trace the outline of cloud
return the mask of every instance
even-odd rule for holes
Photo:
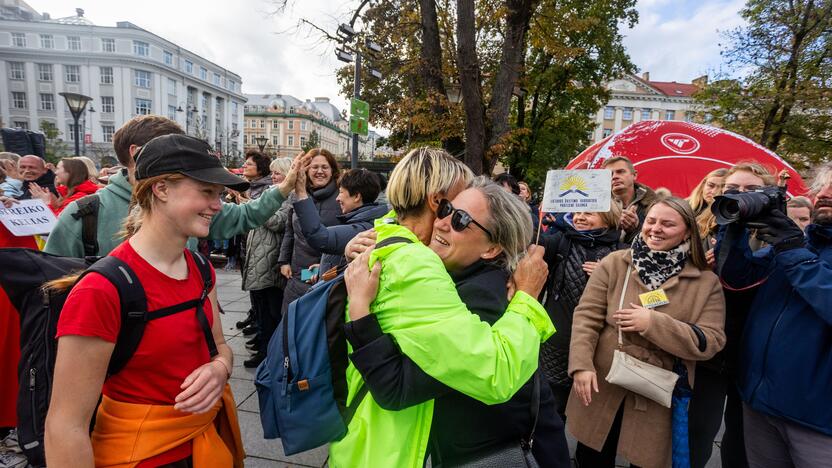
[[[720,32],[732,29],[744,23],[738,12],[744,5],[744,0],[724,0],[703,2],[689,1],[672,3],[661,0],[641,0],[637,6],[640,17],[639,23],[632,30],[622,32],[625,36],[624,43],[635,65],[642,71],[650,71],[651,80],[687,82],[697,77],[719,69],[721,63],[719,42],[721,42]]]

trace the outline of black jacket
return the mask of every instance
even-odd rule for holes
[[[323,253],[320,263],[320,272],[323,273],[334,267],[340,266],[347,263],[343,254],[348,242],[359,233],[373,228],[374,220],[385,215],[389,210],[386,204],[367,203],[345,214],[337,215],[340,225],[328,226],[321,222],[321,218],[312,200],[308,198],[293,202],[294,217],[299,221],[301,231],[309,246]]]
[[[620,230],[588,231],[576,231],[567,217],[558,220],[558,230],[555,234],[543,236],[540,243],[545,247],[544,259],[549,267],[549,273],[544,304],[557,332],[541,346],[541,366],[546,377],[550,383],[563,386],[571,386],[571,381],[567,372],[573,313],[587,284],[588,276],[581,267],[585,261],[599,261],[608,254],[624,246],[619,243]]]
[[[321,251],[309,245],[301,229],[300,221],[292,208],[288,215],[289,222],[283,235],[278,262],[279,265],[290,264],[294,278],[300,280],[301,270],[307,268],[311,265],[320,263]],[[309,193],[310,198],[314,201],[314,205],[318,212],[320,221],[324,226],[333,226],[339,224],[337,216],[341,214],[340,208],[336,200],[338,193],[336,184],[333,180],[327,186]],[[298,200],[293,192],[289,199],[293,203]]]
[[[435,398],[430,447],[432,466],[453,465],[452,461],[471,456],[492,447],[529,437],[532,425],[531,401],[534,382],[534,376],[506,403],[490,406],[447,387],[422,371],[419,367],[400,351],[391,337],[383,333],[374,315],[346,324],[346,335],[354,350],[351,360],[362,375],[375,401],[386,410],[398,410]],[[508,273],[492,264],[479,261],[458,274],[452,275],[460,297],[471,311],[491,325],[501,317],[508,305],[506,285]],[[542,467],[568,467],[570,463],[563,423],[555,412],[553,395],[548,385],[541,378],[539,416],[533,446],[535,458]]]
[[[55,174],[51,170],[47,170],[43,175],[33,182],[42,188],[51,191],[55,196],[59,196],[55,186]],[[23,193],[19,199],[24,200],[32,199],[31,193],[29,189],[30,181],[23,181],[22,189]]]

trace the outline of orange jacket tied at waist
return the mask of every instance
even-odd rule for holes
[[[226,385],[222,396],[212,409],[202,414],[185,413],[174,409],[172,405],[152,405],[119,402],[104,396],[97,413],[95,428],[92,435],[92,442],[96,467],[131,468],[143,460],[164,453],[190,441],[193,443],[193,467],[198,468],[213,468],[242,467],[245,458],[234,401],[230,386]]]

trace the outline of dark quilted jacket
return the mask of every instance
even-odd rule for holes
[[[587,283],[588,277],[581,267],[585,261],[598,261],[613,251],[621,247],[619,243],[620,231],[614,230],[577,231],[571,224],[571,218],[567,217],[559,221],[559,232],[540,240],[546,249],[544,257],[549,267],[549,276],[544,304],[557,331],[552,337],[541,346],[541,366],[545,375],[551,384],[565,386],[572,385],[567,372],[569,348],[572,324],[572,316]]]

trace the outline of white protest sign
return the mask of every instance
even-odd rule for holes
[[[599,169],[595,170],[549,170],[547,175],[541,211],[546,212],[606,212],[610,210],[611,196],[611,171],[607,169]]]
[[[48,234],[52,229],[57,220],[51,209],[42,201],[38,199],[33,199],[29,200],[22,200],[8,208],[6,208],[0,203],[0,221],[14,236],[26,236],[38,234]]]

